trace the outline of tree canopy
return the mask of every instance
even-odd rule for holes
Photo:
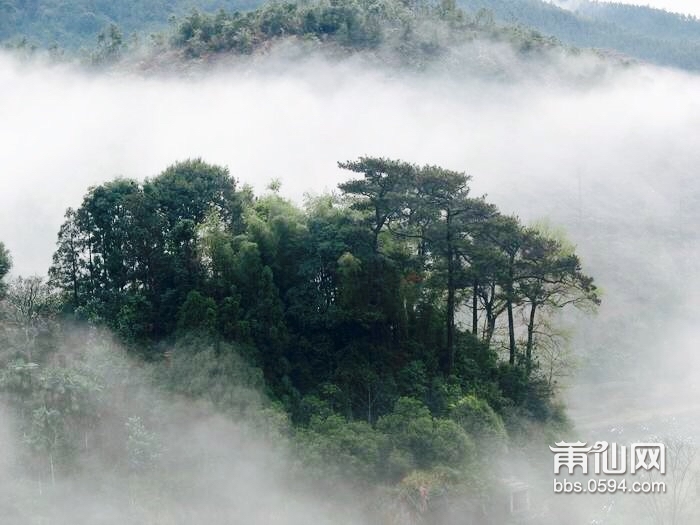
[[[307,467],[325,479],[346,479],[363,486],[382,484],[419,488],[427,484],[475,486],[477,476],[494,476],[487,469],[490,454],[529,440],[525,421],[562,428],[566,422],[556,400],[556,376],[563,360],[551,346],[560,312],[568,308],[594,309],[601,300],[592,278],[586,275],[571,243],[543,227],[527,226],[469,190],[471,177],[461,172],[385,158],[365,157],[338,164],[349,176],[336,193],[309,197],[302,207],[280,196],[277,181],[261,196],[240,185],[225,168],[194,159],[179,162],[143,182],[120,178],[89,188],[79,207],[67,209],[47,282],[38,277],[11,279],[0,305],[0,393],[17,416],[26,439],[27,465],[40,477],[65,476],[93,451],[88,444],[96,440],[103,451],[126,450],[122,468],[136,476],[152,471],[168,452],[158,440],[161,412],[137,401],[150,390],[207,402],[230,418],[243,419],[268,434],[284,438]],[[122,345],[148,374],[136,374],[110,353],[115,344]],[[0,276],[9,270],[9,254],[0,248]],[[114,418],[121,422],[122,430],[113,432]],[[410,512],[426,513],[421,505]]]
[[[497,407],[518,397],[498,378],[505,373],[498,360],[503,348],[507,367],[524,367],[527,382],[537,380],[538,346],[544,321],[566,306],[596,305],[599,300],[592,279],[582,272],[580,261],[570,247],[541,231],[523,226],[516,217],[502,215],[494,205],[469,195],[469,176],[434,166],[419,166],[391,159],[362,158],[339,166],[361,176],[340,185],[341,198],[317,197],[302,210],[273,191],[260,197],[238,189],[227,170],[196,159],[178,163],[143,184],[121,178],[90,189],[79,208],[67,212],[51,271],[51,284],[62,291],[64,310],[79,318],[107,325],[137,352],[149,359],[160,359],[159,342],[196,330],[210,339],[244,346],[254,365],[262,369],[267,385],[295,419],[305,418],[303,406],[310,396],[335,405],[342,415],[374,422],[391,408],[399,397],[420,392],[419,399],[441,414],[448,403],[439,392],[443,383],[455,382],[464,393],[476,388],[498,393],[489,401]]]
[[[382,54],[393,63],[420,65],[445,55],[447,50],[474,40],[509,42],[523,52],[548,49],[560,42],[567,46],[598,49],[604,54],[696,70],[700,67],[700,22],[695,17],[676,14],[639,5],[578,0],[571,6],[576,9],[565,9],[544,0],[471,0],[447,1],[355,0],[343,2],[320,0],[309,2],[264,2],[260,0],[178,0],[174,2],[131,0],[116,3],[52,0],[36,2],[6,0],[0,4],[0,42],[25,50],[40,47],[53,49],[55,56],[80,49],[91,64],[109,64],[121,57],[130,46],[140,57],[145,45],[153,45],[155,54],[176,50],[186,60],[226,53],[245,54],[267,49],[275,41],[292,38],[307,42],[318,42],[350,51],[369,51]]]
[[[8,250],[7,250],[2,242],[0,242],[0,297],[2,297],[4,290],[4,285],[3,281],[4,277],[8,274],[11,268],[12,263],[10,255]]]

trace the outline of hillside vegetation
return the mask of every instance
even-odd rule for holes
[[[169,18],[173,16],[182,16],[194,8],[214,12],[220,9],[237,10],[254,8],[262,2],[255,0],[177,0],[173,1],[155,0],[121,0],[116,2],[95,0],[77,0],[73,1],[59,0],[3,0],[0,4],[0,41],[17,41],[23,38],[42,47],[56,46],[74,51],[82,46],[92,47],[98,34],[111,24],[116,24],[125,35],[144,33],[161,30],[167,26]]]
[[[152,389],[210,403],[214,410],[234,419],[252,421],[267,440],[279,435],[291,442],[303,464],[323,478],[349,481],[360,486],[409,484],[416,480],[437,491],[458,489],[478,499],[481,476],[491,480],[499,474],[487,466],[492,453],[543,442],[542,429],[567,426],[554,394],[566,355],[566,340],[557,332],[556,319],[565,308],[594,309],[600,300],[592,278],[585,274],[572,246],[559,236],[528,226],[468,191],[470,178],[461,172],[379,158],[364,158],[339,164],[356,177],[339,186],[339,195],[310,198],[302,209],[278,195],[275,181],[264,196],[238,185],[226,169],[195,159],[175,164],[143,184],[122,178],[89,189],[80,207],[66,212],[48,282],[35,278],[11,280],[3,290],[0,329],[0,391],[22,427],[33,476],[62,478],[84,470],[86,459],[97,453],[82,444],[97,441],[102,452],[138,445],[137,452],[123,455],[123,468],[158,469],[162,459],[156,442],[170,411],[139,402]],[[106,329],[149,374],[131,374],[118,362],[113,341],[99,332]],[[10,268],[9,254],[0,247],[0,273]]]
[[[582,48],[596,48],[615,55],[693,70],[700,68],[700,23],[697,19],[646,7],[592,1],[576,2],[576,11],[564,9],[543,0],[532,0],[388,1],[372,2],[366,1],[274,2],[267,4],[257,0],[201,0],[169,2],[145,2],[138,0],[119,2],[65,2],[50,0],[27,2],[4,0],[0,5],[0,41],[13,46],[33,46],[87,52],[108,42],[119,47],[142,47],[155,33],[157,42],[174,42],[195,55],[208,51],[249,52],[282,35],[311,36],[362,49],[402,38],[408,45],[402,51],[415,54],[415,47],[464,43],[476,37],[492,37],[497,25],[501,40],[516,40],[518,45],[535,45],[557,41]],[[442,22],[435,28],[436,18]]]
[[[700,21],[695,18],[666,12],[662,10],[624,4],[586,1],[576,3],[577,11],[571,11],[540,0],[460,0],[458,4],[471,14],[484,10],[488,11],[498,23],[522,25],[552,36],[568,44],[584,48],[598,48],[626,55],[643,61],[692,70],[700,69]]]

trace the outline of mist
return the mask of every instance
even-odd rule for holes
[[[526,79],[514,86],[443,75],[414,77],[346,63],[334,64],[320,58],[287,62],[284,56],[236,66],[226,71],[197,73],[188,79],[120,74],[90,75],[65,66],[42,67],[19,63],[6,56],[0,59],[2,164],[0,234],[13,254],[16,274],[46,273],[56,233],[66,207],[79,205],[87,187],[120,176],[140,179],[155,175],[177,160],[200,156],[209,162],[226,165],[240,181],[262,189],[273,177],[282,180],[284,193],[299,200],[305,192],[331,191],[343,177],[335,162],[369,154],[442,164],[475,174],[475,190],[493,192],[524,168],[550,180],[549,174],[570,169],[580,150],[566,137],[581,134],[576,143],[588,140],[585,132],[612,120],[604,108],[628,97],[624,87],[586,94],[545,85],[558,77],[540,79],[542,83],[530,85]],[[492,53],[476,65],[482,70],[519,71],[526,78],[539,68],[510,67],[513,58]],[[569,121],[583,102],[601,112],[587,115],[584,123]],[[547,151],[531,147],[540,142],[553,141]],[[629,99],[627,112],[636,113],[635,101]],[[595,131],[599,145],[608,142]],[[626,133],[624,123],[616,133]],[[648,115],[649,125],[657,115]]]
[[[261,405],[263,393],[254,388],[238,384],[238,397],[250,403],[250,409],[231,417],[204,400],[195,401],[152,386],[152,373],[172,373],[171,368],[156,370],[133,359],[107,334],[73,328],[68,336],[75,343],[59,352],[75,363],[89,363],[99,374],[102,387],[93,401],[99,407],[101,423],[85,432],[78,474],[57,463],[42,472],[42,459],[30,450],[27,435],[22,433],[10,410],[0,410],[0,445],[4,453],[0,465],[0,480],[4,489],[0,501],[1,522],[8,525],[141,524],[231,523],[232,516],[240,523],[298,524],[313,523],[359,524],[363,522],[361,506],[351,504],[351,490],[340,483],[322,485],[308,476],[295,458],[288,442],[272,429],[278,423],[267,418]],[[176,370],[183,353],[175,351],[172,366]]]
[[[700,271],[697,267],[700,185],[694,173],[700,161],[697,139],[700,128],[700,76],[642,65],[625,66],[603,62],[590,56],[563,59],[556,55],[535,64],[517,61],[503,48],[468,49],[472,67],[459,75],[442,66],[421,74],[384,70],[361,60],[331,61],[319,55],[289,59],[284,51],[200,73],[183,74],[89,73],[71,65],[49,66],[0,55],[0,238],[12,253],[15,274],[46,274],[65,208],[78,207],[88,187],[120,176],[139,179],[155,176],[175,161],[195,157],[228,167],[239,182],[263,191],[271,180],[280,179],[283,195],[301,203],[305,195],[331,191],[348,176],[336,167],[336,162],[372,155],[438,165],[472,174],[472,194],[486,194],[503,212],[564,228],[587,268],[606,294],[598,316],[577,320],[573,347],[582,364],[568,396],[574,422],[586,422],[589,430],[613,424],[602,417],[596,383],[615,381],[614,397],[619,397],[621,420],[626,410],[659,407],[660,418],[668,404],[686,402],[699,366],[693,336],[700,292]],[[259,484],[233,479],[247,488],[274,486],[280,470],[273,469]],[[234,436],[238,431],[209,419],[201,428]],[[256,461],[267,454],[246,441],[242,455]],[[234,460],[225,460],[216,476],[224,476]],[[284,523],[308,523],[291,512]],[[250,515],[251,522],[274,523],[266,518]],[[204,443],[219,442],[219,435],[201,438]]]
[[[193,72],[187,79],[170,75],[89,74],[68,66],[48,66],[20,63],[7,56],[0,59],[1,121],[0,235],[13,255],[15,274],[45,274],[49,266],[57,232],[67,206],[78,207],[88,187],[120,176],[144,180],[180,159],[198,157],[227,167],[240,182],[261,191],[272,179],[280,179],[284,195],[301,202],[305,194],[331,191],[348,176],[335,166],[338,161],[373,155],[444,166],[473,175],[472,194],[485,194],[505,212],[516,214],[526,221],[546,220],[564,227],[604,289],[609,289],[608,306],[623,298],[650,301],[650,289],[676,296],[663,310],[693,302],[698,277],[689,262],[696,249],[688,242],[700,192],[693,175],[700,156],[694,140],[700,124],[699,78],[693,75],[644,66],[614,66],[586,56],[576,59],[554,56],[548,63],[517,61],[503,50],[483,47],[469,50],[477,59],[463,76],[440,69],[422,74],[388,71],[349,60],[332,63],[319,56],[304,58],[279,53],[207,72]],[[633,278],[642,274],[648,282],[642,287]],[[493,72],[509,71],[506,78]]]

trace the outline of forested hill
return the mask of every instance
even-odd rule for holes
[[[668,40],[685,40],[695,42],[700,42],[700,21],[696,17],[680,15],[645,6],[639,6],[617,3],[607,3],[587,1],[581,1],[576,4],[576,12],[581,15],[603,21],[610,22],[627,31],[638,34],[642,34],[652,38]]]
[[[456,4],[465,10],[467,21],[488,25],[493,23],[537,31],[545,37],[554,37],[564,43],[584,48],[598,48],[645,61],[693,70],[700,69],[700,23],[697,19],[646,7],[585,1],[576,3],[576,11],[566,9],[542,0],[459,0]],[[3,0],[0,4],[0,41],[15,43],[24,41],[40,47],[56,47],[69,50],[94,47],[99,34],[111,25],[119,29],[120,43],[127,43],[135,34],[145,42],[149,33],[175,33],[174,38],[194,9],[213,16],[221,10],[227,13],[225,18],[229,30],[249,17],[251,11],[276,13],[277,20],[269,20],[272,26],[293,26],[293,20],[280,18],[282,3],[268,4],[269,9],[259,9],[266,3],[259,0],[178,0],[173,2],[134,0],[111,2],[40,0],[29,2],[17,0]],[[387,2],[379,2],[375,7],[363,0],[344,2],[320,2],[317,7],[335,13],[329,26],[337,25],[346,14],[353,12],[363,13],[355,26],[361,26],[374,11],[386,9]],[[454,11],[454,1],[395,2],[398,9],[390,9],[386,14],[400,17],[402,11],[419,12],[429,10]],[[307,12],[310,4],[300,3],[296,13]],[[251,35],[237,34],[237,43],[244,41]],[[200,37],[207,40],[207,28],[202,27]],[[568,6],[568,0],[560,0],[557,5]],[[470,35],[462,34],[462,41],[469,41]],[[279,35],[265,34],[268,39]]]
[[[169,31],[154,34],[147,40],[131,39],[114,23],[100,32],[93,49],[83,49],[79,54],[84,61],[93,66],[106,66],[121,62],[125,67],[143,70],[168,69],[195,66],[228,57],[265,53],[279,43],[292,41],[295,45],[290,47],[304,52],[319,51],[333,55],[333,60],[360,55],[372,63],[378,62],[383,66],[420,70],[432,65],[449,62],[452,71],[466,71],[474,65],[483,76],[493,71],[505,77],[514,72],[509,60],[512,54],[503,51],[510,47],[513,53],[531,56],[542,56],[550,50],[570,51],[554,39],[524,27],[508,26],[500,27],[487,17],[471,17],[453,3],[409,5],[401,0],[386,0],[331,3],[321,0],[305,2],[272,2],[250,11],[219,11],[214,14],[196,11],[172,20]],[[468,44],[475,41],[500,45],[489,47],[491,57],[484,60],[485,52],[470,53]],[[33,51],[32,46],[22,42],[18,48]]]
[[[482,10],[487,10],[497,23],[523,25],[555,37],[563,42],[580,47],[590,47],[611,50],[645,61],[692,70],[700,69],[700,20],[652,8],[614,3],[583,1],[577,2],[575,12],[540,0],[460,0],[459,4],[470,13],[475,14]],[[561,0],[557,3],[562,6],[570,5],[567,0]]]
[[[124,34],[143,33],[162,30],[167,26],[169,18],[183,16],[195,8],[208,12],[214,12],[220,9],[234,11],[254,8],[261,4],[260,0],[121,0],[117,1],[93,0],[1,0],[0,5],[0,41],[15,41],[25,38],[30,42],[46,47],[55,45],[64,49],[76,49],[82,46],[91,46],[100,32],[111,24],[116,24]]]
[[[268,414],[250,392],[264,390],[276,419],[292,423],[285,431],[300,449],[300,456],[329,480],[333,465],[346,464],[340,475],[361,483],[396,483],[419,475],[425,486],[462,484],[474,493],[474,479],[494,476],[488,452],[540,441],[540,427],[562,430],[562,415],[555,396],[566,344],[556,327],[559,313],[573,309],[595,309],[600,300],[592,278],[586,275],[572,245],[547,229],[526,226],[481,197],[470,196],[470,178],[464,173],[381,158],[362,158],[339,164],[352,175],[335,193],[309,199],[303,209],[281,197],[275,182],[263,196],[239,186],[227,169],[195,159],[178,163],[142,183],[122,178],[89,189],[78,209],[67,209],[47,282],[37,277],[2,281],[12,261],[0,242],[0,396],[17,414],[39,473],[64,476],[79,465],[85,442],[119,440],[110,432],[107,414],[127,412],[141,441],[140,421],[160,422],[139,405],[124,409],[124,388],[134,401],[147,386],[128,373],[110,390],[119,367],[99,360],[99,348],[111,346],[97,335],[72,340],[73,326],[107,329],[143,366],[154,365],[151,386],[208,402],[229,417]]]

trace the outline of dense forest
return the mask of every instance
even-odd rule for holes
[[[309,47],[318,46],[351,55],[363,53],[393,66],[407,66],[413,69],[420,69],[430,64],[449,59],[456,49],[474,41],[507,44],[519,53],[535,55],[560,46],[557,41],[527,28],[511,26],[498,27],[486,11],[474,17],[468,15],[452,2],[444,2],[438,5],[419,3],[414,4],[393,0],[376,2],[356,1],[358,2],[297,4],[293,3],[269,4],[252,12],[209,15],[196,12],[177,21],[167,47],[185,60],[233,54],[248,54],[267,49],[273,44],[290,38]]]
[[[506,44],[519,53],[532,55],[552,49],[564,49],[557,40],[521,26],[497,26],[489,12],[483,11],[471,17],[453,2],[433,3],[409,3],[398,0],[381,0],[377,2],[358,0],[351,2],[272,2],[250,11],[219,11],[214,14],[196,10],[171,20],[169,29],[151,34],[148,39],[126,35],[121,27],[113,23],[102,28],[91,45],[82,48],[77,55],[55,46],[49,48],[52,60],[72,60],[79,57],[85,65],[96,66],[124,65],[126,69],[173,69],[223,58],[266,54],[278,43],[293,42],[301,52],[324,51],[338,57],[362,56],[384,65],[422,69],[431,64],[453,60],[455,51],[474,41]],[[12,39],[7,46],[31,55],[39,49],[30,39]]]
[[[45,47],[55,45],[67,49],[77,49],[82,46],[91,46],[100,32],[111,24],[119,26],[124,33],[129,35],[161,30],[167,26],[170,17],[185,15],[194,8],[209,12],[214,12],[220,9],[233,10],[244,10],[256,7],[262,3],[258,0],[199,0],[195,2],[184,0],[173,1],[133,0],[115,2],[86,0],[80,0],[67,2],[62,0],[4,0],[0,5],[0,40],[16,40],[26,37],[29,41]]]
[[[158,417],[132,402],[145,387],[206,401],[228,417],[252,417],[260,427],[291,440],[303,463],[328,479],[337,474],[362,486],[420,483],[434,490],[463,485],[474,496],[476,479],[498,475],[485,469],[491,452],[543,441],[542,428],[566,428],[566,421],[555,396],[566,353],[566,341],[556,328],[562,309],[594,310],[600,299],[592,278],[583,273],[575,250],[560,234],[524,224],[469,191],[470,177],[461,172],[379,158],[362,158],[339,165],[355,177],[340,185],[338,193],[310,197],[302,208],[281,197],[276,180],[262,196],[239,184],[226,169],[195,159],[177,163],[144,183],[122,178],[90,188],[79,208],[67,210],[48,278],[14,278],[3,283],[0,388],[22,426],[34,475],[51,480],[79,470],[93,440],[127,452],[125,469],[158,465]],[[135,374],[115,364],[117,347],[124,347],[144,373]],[[11,256],[0,249],[0,273],[8,273]],[[124,427],[114,432],[115,412]]]
[[[173,43],[176,48],[185,48],[190,58],[209,51],[250,52],[281,36],[315,37],[366,49],[401,38],[408,47],[431,47],[445,43],[445,29],[452,33],[451,39],[463,42],[471,40],[477,35],[512,40],[529,46],[557,41],[583,48],[597,48],[607,53],[696,71],[700,66],[700,23],[697,19],[646,7],[602,2],[577,2],[575,12],[541,0],[469,0],[433,2],[423,1],[282,2],[265,3],[257,0],[201,0],[194,2],[143,2],[139,0],[118,3],[41,1],[21,2],[6,0],[0,6],[0,40],[12,46],[52,48],[56,52],[81,52],[88,55],[104,53],[104,46],[141,48],[153,44],[162,53],[164,43]],[[435,21],[448,24],[440,28],[435,27]]]
[[[700,70],[700,21],[693,17],[674,14],[654,8],[616,3],[585,1],[575,3],[576,11],[571,11],[540,0],[460,0],[459,5],[472,14],[484,9],[490,11],[498,23],[522,25],[555,37],[568,44],[584,48],[598,48],[616,54],[622,54],[642,61],[692,70]],[[566,5],[567,1],[563,0],[559,4]]]

